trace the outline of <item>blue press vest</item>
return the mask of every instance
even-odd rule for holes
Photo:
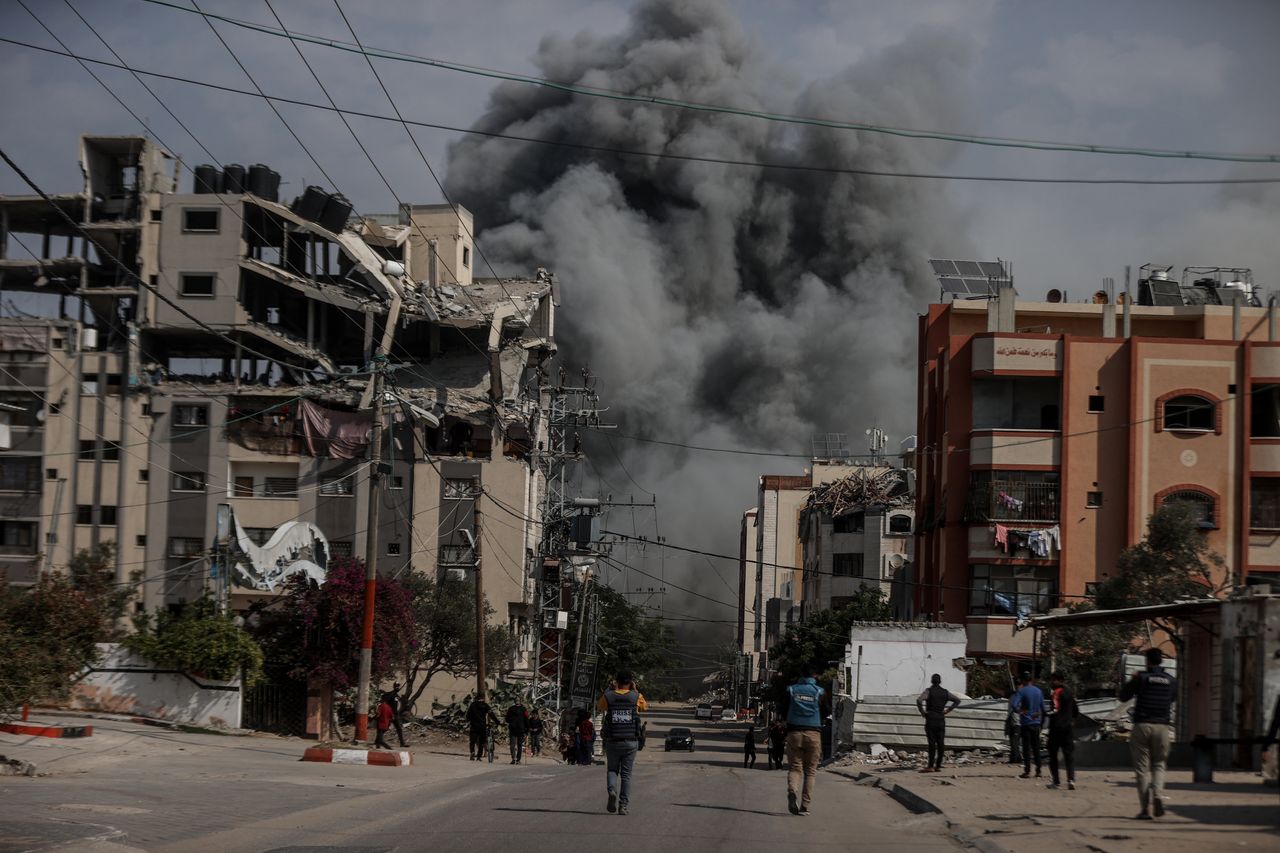
[[[824,693],[813,678],[806,678],[786,688],[790,698],[786,721],[788,726],[808,727],[818,729],[822,727],[820,700]]]

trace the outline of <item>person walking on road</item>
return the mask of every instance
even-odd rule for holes
[[[577,713],[575,762],[579,765],[588,766],[592,764],[593,756],[593,748],[595,737],[595,731],[590,712],[585,709],[579,709]]]
[[[616,676],[613,688],[605,692],[597,702],[597,708],[603,715],[602,733],[607,767],[607,811],[626,816],[629,807],[632,772],[642,736],[641,713],[647,710],[646,700],[636,688],[630,671],[621,671]]]
[[[528,725],[529,742],[531,755],[539,756],[541,748],[541,739],[545,728],[544,723],[539,714],[536,708],[530,714]]]
[[[916,703],[919,712],[925,719],[928,764],[921,773],[940,772],[943,760],[945,736],[945,719],[960,703],[960,697],[941,686],[941,674],[932,674],[931,683],[919,696]]]
[[[1005,733],[1009,739],[1010,751],[1008,763],[1016,765],[1021,763],[1021,748],[1020,715],[1013,705],[1016,691],[1009,698],[1005,728]]]
[[[384,693],[381,698],[376,713],[376,731],[375,748],[392,749],[385,739],[387,732],[391,726],[394,713],[388,695]]]
[[[1163,654],[1158,648],[1151,648],[1146,653],[1147,670],[1138,673],[1121,688],[1120,697],[1121,701],[1135,700],[1133,711],[1133,729],[1130,736],[1130,747],[1141,808],[1138,818],[1146,821],[1164,814],[1163,794],[1170,739],[1171,708],[1177,693],[1177,680],[1162,668]]]
[[[756,761],[757,755],[754,727],[754,724],[748,723],[744,744],[744,769],[753,769]]]
[[[1021,686],[1015,694],[1012,701],[1013,708],[1019,712],[1019,721],[1023,762],[1023,772],[1019,778],[1030,778],[1033,758],[1037,779],[1042,775],[1042,767],[1040,751],[1040,736],[1043,722],[1044,702],[1043,691],[1032,682],[1032,672],[1024,671],[1021,677]]]
[[[497,718],[489,705],[485,700],[485,695],[482,691],[477,693],[469,706],[466,714],[469,731],[469,748],[471,760],[478,761],[483,760],[487,745],[488,726],[497,724]]]
[[[786,747],[789,761],[788,784],[788,809],[794,815],[808,815],[822,749],[821,737],[823,717],[829,713],[829,698],[813,677],[812,666],[801,666],[801,677],[785,689],[779,709],[787,724]]]
[[[1059,670],[1051,675],[1051,691],[1048,739],[1049,765],[1052,781],[1048,787],[1057,789],[1060,785],[1058,754],[1062,752],[1067,778],[1067,786],[1069,790],[1075,790],[1074,743],[1074,718],[1077,712],[1074,696],[1066,685],[1065,675]]]
[[[511,764],[520,764],[524,747],[525,738],[528,731],[529,719],[527,708],[518,700],[507,710],[506,717],[510,746]]]
[[[767,736],[769,769],[782,769],[785,752],[786,729],[785,724],[780,720],[775,720],[769,727]]]

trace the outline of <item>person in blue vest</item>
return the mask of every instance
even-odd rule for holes
[[[830,700],[826,692],[815,681],[812,667],[806,664],[801,667],[799,679],[786,688],[779,703],[779,713],[786,721],[787,731],[786,746],[789,763],[788,782],[788,809],[794,815],[808,815],[819,763],[822,753],[822,720],[830,714]]]
[[[1029,778],[1033,759],[1035,766],[1035,775],[1038,779],[1042,774],[1042,762],[1040,752],[1040,737],[1044,719],[1044,695],[1042,690],[1032,682],[1033,678],[1031,671],[1024,671],[1021,676],[1021,685],[1013,698],[1011,705],[1019,714],[1023,764],[1023,772],[1018,778]]]
[[[640,713],[647,710],[646,700],[635,687],[633,676],[628,670],[617,673],[613,688],[605,692],[598,701],[597,708],[603,715],[602,733],[607,767],[607,811],[621,815],[628,814],[632,772],[635,760],[643,739],[643,731]]]

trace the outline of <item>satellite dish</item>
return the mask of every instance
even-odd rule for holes
[[[889,567],[896,570],[900,568],[904,565],[905,559],[902,554],[893,554],[888,557],[888,563]]]
[[[1060,303],[1063,299],[1063,294],[1061,290],[1055,288],[1048,291],[1046,299],[1050,303]]]

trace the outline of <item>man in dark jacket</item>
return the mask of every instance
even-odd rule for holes
[[[818,767],[822,752],[822,722],[830,713],[830,698],[813,677],[812,667],[806,665],[801,668],[801,678],[786,688],[779,703],[779,712],[786,721],[787,730],[786,745],[789,761],[788,784],[788,809],[794,815],[808,815]]]
[[[541,739],[545,729],[545,725],[536,708],[530,714],[528,729],[531,755],[539,756],[541,751]]]
[[[940,772],[943,758],[945,737],[945,717],[960,704],[961,698],[941,686],[941,674],[934,674],[931,678],[931,685],[922,692],[917,699],[917,707],[920,714],[925,718],[928,764],[921,772]]]
[[[525,706],[518,700],[509,708],[506,714],[506,719],[510,744],[511,758],[511,764],[521,764],[525,738],[528,732],[529,720]]]
[[[471,760],[479,761],[483,759],[487,744],[488,729],[490,725],[496,725],[498,721],[490,706],[485,700],[484,692],[479,692],[468,707],[466,716],[468,723]]]
[[[1164,815],[1163,796],[1166,766],[1170,742],[1171,708],[1177,694],[1177,680],[1162,668],[1163,654],[1158,648],[1151,648],[1146,653],[1147,670],[1138,673],[1121,688],[1120,697],[1121,701],[1135,700],[1133,711],[1134,727],[1129,739],[1141,808],[1138,819],[1149,820]]]
[[[785,752],[786,728],[784,723],[780,720],[775,720],[768,728],[768,751],[769,769],[782,769]]]
[[[1059,670],[1051,674],[1051,696],[1048,729],[1049,764],[1052,781],[1047,787],[1055,789],[1060,786],[1058,755],[1061,751],[1064,760],[1067,778],[1067,786],[1069,790],[1075,790],[1074,755],[1074,718],[1077,712],[1074,696],[1066,685],[1065,675]]]

